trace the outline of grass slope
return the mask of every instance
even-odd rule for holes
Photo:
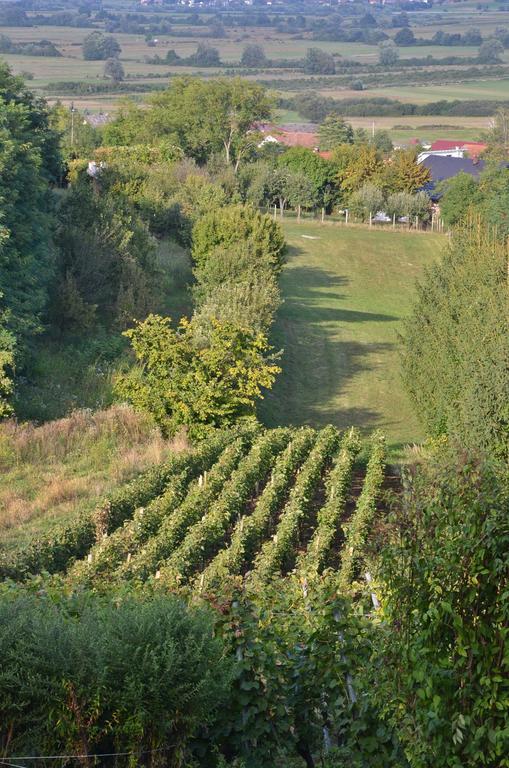
[[[275,349],[284,349],[281,374],[272,393],[268,394],[260,410],[263,419],[268,425],[305,424],[319,426],[330,422],[342,428],[352,424],[368,431],[379,427],[385,432],[393,449],[402,444],[420,439],[422,435],[400,381],[398,338],[402,318],[409,312],[416,279],[438,253],[444,240],[440,235],[384,232],[309,223],[285,223],[285,232],[289,245],[288,262],[282,274],[282,291],[284,302],[277,319],[273,339]]]
[[[35,536],[46,533],[57,524],[70,521],[80,512],[93,509],[102,497],[146,468],[165,459],[170,450],[170,445],[155,431],[149,419],[125,407],[115,406],[110,409],[96,412],[76,411],[69,417],[38,426],[7,421],[0,426],[0,551],[24,545]]]

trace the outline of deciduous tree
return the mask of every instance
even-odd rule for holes
[[[152,315],[125,333],[131,342],[137,363],[131,371],[118,377],[116,387],[117,394],[136,408],[150,413],[165,434],[172,434],[186,426],[191,436],[200,437],[211,428],[230,425],[239,419],[253,416],[256,402],[262,395],[263,389],[270,389],[280,369],[267,356],[270,351],[266,335],[213,320],[207,342],[202,347],[197,340],[192,322],[182,319],[177,330],[172,329],[170,319]]]

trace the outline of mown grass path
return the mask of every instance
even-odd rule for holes
[[[284,350],[281,362],[283,372],[260,408],[261,417],[267,425],[307,424],[317,427],[331,422],[341,428],[353,425],[367,431],[380,427],[387,436],[390,447],[395,450],[403,444],[421,439],[422,434],[400,380],[398,332],[403,318],[410,311],[416,281],[425,266],[438,256],[445,241],[444,236],[338,227],[310,222],[298,224],[294,221],[283,224],[289,246],[287,264],[282,275],[282,291],[284,302],[279,312],[272,339],[275,348]]]

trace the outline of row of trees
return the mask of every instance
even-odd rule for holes
[[[51,235],[52,205],[48,192],[48,184],[59,176],[59,156],[58,135],[51,129],[48,107],[26,89],[22,79],[12,76],[6,64],[0,66],[0,86],[2,94],[0,101],[1,126],[0,171],[0,198],[3,202],[0,236],[0,416],[10,411],[6,398],[12,392],[11,375],[15,367],[26,361],[34,337],[42,331],[50,284],[53,272],[54,248]]]

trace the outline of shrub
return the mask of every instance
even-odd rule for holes
[[[285,242],[283,234],[279,224],[270,217],[259,212],[249,205],[239,205],[227,206],[221,209],[215,209],[201,218],[196,224],[193,231],[193,240],[192,255],[196,265],[201,266],[216,246],[233,247],[248,239],[253,249],[253,258],[267,258],[277,270],[282,267]]]
[[[122,600],[101,599],[91,594],[59,598],[55,603],[43,593],[31,594],[5,589],[0,597],[0,653],[3,661],[0,676],[0,717],[3,737],[2,750],[4,757],[26,752],[84,755],[91,764],[95,752],[129,752],[137,765],[144,750],[162,750],[169,766],[180,766],[191,736],[211,720],[227,693],[230,671],[220,641],[213,638],[211,617],[206,610],[189,609],[179,600],[168,597],[142,599],[125,596]]]
[[[437,765],[437,754],[441,765],[474,768],[509,765],[507,753],[507,703],[509,695],[509,678],[507,674],[507,653],[509,546],[507,467],[482,458],[439,449],[429,462],[408,477],[404,497],[393,513],[384,535],[386,542],[379,573],[385,639],[371,669],[376,670],[372,691],[379,702],[383,701],[389,719],[399,732],[411,765],[431,768]]]

